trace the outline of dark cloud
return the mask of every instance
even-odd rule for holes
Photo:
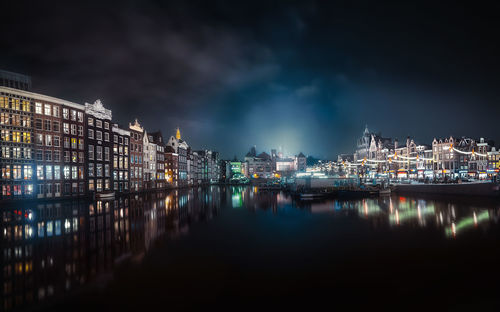
[[[244,154],[250,145],[265,149],[280,146],[291,153],[301,152],[331,158],[337,153],[350,151],[365,124],[390,136],[403,137],[409,134],[426,143],[434,136],[462,135],[483,136],[499,140],[495,122],[500,111],[498,87],[499,51],[495,40],[498,29],[497,8],[411,3],[384,4],[375,2],[353,4],[309,1],[263,2],[194,1],[146,2],[127,1],[113,4],[104,2],[2,2],[2,12],[11,12],[1,19],[2,39],[0,54],[1,68],[33,75],[34,90],[81,103],[101,98],[106,106],[111,107],[117,120],[124,124],[138,117],[149,130],[159,129],[170,135],[175,127],[180,126],[186,139],[195,147],[219,149],[226,157]]]

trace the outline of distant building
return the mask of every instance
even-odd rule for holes
[[[305,155],[301,152],[295,158],[295,170],[298,172],[305,172],[307,168],[307,159]]]
[[[172,146],[168,145],[165,148],[165,176],[167,187],[177,187],[178,185],[178,159],[179,159],[178,155]]]
[[[187,158],[187,156],[189,146],[185,141],[181,139],[180,129],[178,128],[176,132],[176,136],[171,136],[168,142],[167,141],[167,146],[171,146],[178,155],[178,186],[180,187],[189,185],[188,184]]]
[[[360,138],[357,143],[357,148],[355,153],[354,154],[354,160],[363,159],[368,157],[369,156],[369,152],[371,136],[367,126],[365,126],[365,130]]]
[[[252,147],[245,157],[245,160],[248,164],[248,173],[251,178],[270,178],[274,176],[273,169],[273,163],[272,159],[270,155],[264,152],[256,156],[255,157],[256,152],[254,147]]]
[[[294,158],[277,158],[275,162],[275,170],[283,175],[288,175],[294,172],[296,167],[296,163]]]
[[[487,171],[489,175],[493,175],[497,174],[500,170],[500,151],[498,150],[494,147],[492,147],[491,151],[488,152],[488,167]]]

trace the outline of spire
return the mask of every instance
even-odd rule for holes
[[[179,140],[181,139],[181,136],[179,127],[177,127],[176,134],[176,139]]]

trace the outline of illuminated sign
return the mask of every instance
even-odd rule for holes
[[[241,162],[232,162],[230,163],[231,167],[231,173],[233,174],[237,173],[241,173],[242,172],[241,168],[242,166]]]

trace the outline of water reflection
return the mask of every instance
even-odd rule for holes
[[[189,231],[190,224],[200,220],[209,220],[218,214],[219,204],[219,188],[213,187],[174,191],[164,194],[151,194],[119,198],[112,201],[99,201],[91,203],[83,201],[73,201],[21,204],[2,207],[1,229],[2,233],[2,310],[9,310],[27,307],[61,297],[72,290],[99,278],[99,281],[119,263],[126,259],[140,260],[151,247],[154,241],[160,238],[174,238]]]
[[[156,242],[166,239],[175,239],[188,233],[193,223],[210,220],[221,213],[221,209],[227,208],[236,213],[255,212],[266,212],[279,218],[281,214],[304,214],[320,218],[330,218],[347,217],[365,223],[374,230],[393,230],[396,236],[398,230],[429,229],[436,230],[446,239],[459,239],[476,230],[485,229],[499,221],[499,204],[464,204],[459,202],[401,197],[386,197],[345,201],[337,200],[328,200],[320,202],[301,202],[284,193],[251,187],[214,187],[174,191],[166,193],[136,195],[109,201],[86,202],[82,201],[70,201],[22,204],[2,207],[1,229],[2,233],[2,310],[11,310],[49,302],[96,280],[100,285],[103,279],[110,278],[110,272],[123,261],[140,262]]]
[[[420,199],[416,198],[396,196],[391,196],[353,200],[327,200],[310,202],[306,201],[294,201],[292,197],[282,192],[262,190],[257,187],[230,187],[232,208],[239,208],[244,207],[250,210],[270,210],[274,213],[297,208],[305,210],[314,214],[321,213],[355,216],[368,220],[375,227],[386,227],[390,228],[401,227],[430,227],[439,229],[446,237],[455,238],[473,228],[485,228],[492,224],[498,223],[500,212],[500,203],[483,202],[479,199],[473,200],[469,203],[463,203],[447,200]]]

